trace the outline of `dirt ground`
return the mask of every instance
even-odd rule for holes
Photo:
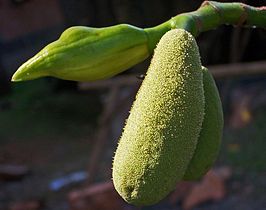
[[[1,129],[0,136],[0,164],[16,164],[23,165],[29,168],[29,173],[23,179],[16,181],[0,181],[0,210],[8,210],[11,205],[19,201],[36,200],[41,201],[43,210],[68,210],[69,206],[66,198],[69,192],[84,185],[85,181],[67,185],[56,191],[51,190],[51,183],[57,179],[64,177],[75,172],[82,172],[87,173],[89,157],[94,140],[94,136],[101,107],[101,102],[95,96],[105,94],[92,92],[88,94],[66,93],[53,93],[46,87],[47,82],[42,85],[33,82],[39,94],[33,92],[29,94],[31,89],[24,87],[15,92],[14,96],[6,97],[1,103],[9,103],[8,107],[0,111],[0,125]],[[262,109],[259,113],[255,114],[252,122],[243,128],[239,129],[231,129],[226,126],[221,151],[216,166],[225,165],[231,167],[233,174],[226,183],[227,192],[225,198],[218,202],[206,202],[193,209],[196,210],[234,210],[238,209],[245,210],[266,210],[266,157],[265,153],[266,143],[266,110]],[[96,182],[110,180],[112,158],[115,148],[117,139],[110,138],[99,161]],[[171,205],[166,199],[155,206],[141,208],[145,210],[174,210],[181,209],[179,201]],[[31,96],[25,99],[25,92]]]

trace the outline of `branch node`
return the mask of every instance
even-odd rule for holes
[[[205,6],[209,6],[213,8],[216,13],[217,13],[220,18],[220,23],[223,24],[225,19],[223,13],[223,11],[214,3],[216,2],[210,1],[205,1],[201,4],[200,8]]]
[[[200,7],[200,8],[210,4],[212,4],[208,1],[203,1]]]
[[[199,16],[198,15],[194,15],[194,14],[190,16],[192,17],[195,27],[196,25],[196,32],[195,32],[197,35],[201,33],[202,32],[203,24]]]
[[[259,9],[257,10],[262,11],[266,11],[266,6],[262,6],[257,8]]]
[[[236,25],[236,26],[240,27],[241,26],[246,25],[248,16],[248,9],[246,4],[242,3],[240,3],[240,6],[243,10],[243,12],[240,17]]]

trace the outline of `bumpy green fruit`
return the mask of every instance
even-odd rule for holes
[[[203,68],[203,82],[205,101],[205,113],[202,128],[196,149],[192,159],[189,164],[184,177],[184,180],[195,180],[201,178],[210,168],[212,166],[218,155],[219,150],[222,136],[223,124],[223,114],[221,102],[217,88],[214,80],[210,72],[205,68]]]
[[[146,76],[139,90],[127,121],[114,158],[113,165],[113,179],[114,185],[119,194],[128,202],[138,206],[151,205],[156,203],[162,199],[175,188],[177,182],[183,178],[187,167],[194,153],[202,124],[204,112],[204,99],[202,70],[198,48],[195,40],[191,34],[181,29],[175,29],[168,32],[163,36],[158,44]]]

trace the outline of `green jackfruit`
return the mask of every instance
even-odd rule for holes
[[[203,82],[205,101],[205,113],[202,128],[196,149],[192,159],[189,164],[184,177],[184,180],[195,180],[201,178],[210,168],[212,166],[218,155],[219,150],[221,142],[223,126],[223,114],[221,101],[219,95],[219,93],[214,80],[210,72],[204,66],[203,71]]]
[[[139,90],[127,121],[122,135],[117,148],[113,162],[113,180],[115,188],[122,197],[129,203],[139,206],[151,205],[156,203],[162,199],[175,188],[177,182],[183,178],[187,167],[194,153],[201,128],[204,114],[204,97],[202,71],[199,52],[195,39],[191,34],[181,29],[175,29],[168,32],[163,36],[158,44],[156,49],[146,76]]]

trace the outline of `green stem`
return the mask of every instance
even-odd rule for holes
[[[202,32],[217,28],[219,26],[224,24],[229,25],[249,27],[257,27],[266,28],[266,6],[259,7],[255,7],[251,6],[241,3],[223,3],[212,1],[204,1],[200,8],[194,12],[183,13],[172,18],[164,23],[154,27],[144,29],[147,33],[149,41],[149,47],[151,52],[156,46],[162,35],[168,31],[175,28],[182,28],[190,32],[196,37]]]

